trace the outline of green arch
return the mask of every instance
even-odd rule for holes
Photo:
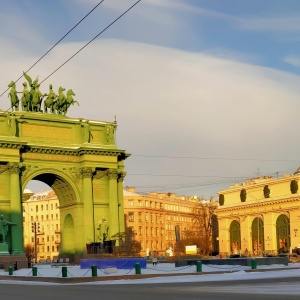
[[[252,249],[253,253],[257,255],[262,253],[264,250],[265,249],[264,244],[264,223],[262,219],[258,217],[257,217],[253,220],[252,225]]]
[[[241,240],[240,227],[240,223],[237,221],[235,220],[231,222],[230,227],[230,249],[232,253],[236,253],[240,251],[241,247]]]
[[[277,246],[278,252],[288,253],[290,246],[290,221],[288,217],[286,215],[282,214],[277,218],[276,224],[277,242]]]

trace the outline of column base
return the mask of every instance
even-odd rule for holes
[[[13,249],[11,253],[11,255],[25,255],[24,251],[22,249],[18,250],[17,249]]]
[[[8,250],[8,244],[6,243],[0,243],[0,256],[10,255],[9,251]]]

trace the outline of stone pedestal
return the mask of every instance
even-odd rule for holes
[[[6,243],[0,243],[0,256],[6,255],[10,255],[9,251],[8,250],[8,244]]]

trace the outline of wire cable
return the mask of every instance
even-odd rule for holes
[[[271,161],[293,162],[299,162],[299,160],[278,159],[270,159],[250,158],[235,158],[215,157],[194,157],[174,156],[154,155],[144,155],[132,154],[131,157],[136,157],[155,158],[161,158],[180,159],[188,159],[207,160],[227,160],[246,161],[268,161],[273,162]]]
[[[28,72],[39,62],[52,50],[70,33],[87,17],[101,4],[105,1],[103,0],[102,0],[90,11],[75,25],[58,41],[43,55],[26,71],[24,72],[26,73]],[[0,96],[1,97],[7,92],[9,88],[7,88]],[[23,73],[15,82],[15,83],[19,81],[23,76]]]
[[[40,84],[47,80],[50,77],[55,73],[62,67],[78,54],[80,52],[91,43],[104,32],[121,18],[127,13],[142,0],[139,0],[136,2],[124,12],[112,22],[107,26],[99,33],[92,39],[76,52],[72,56],[56,69],[49,75],[43,80],[40,83]]]

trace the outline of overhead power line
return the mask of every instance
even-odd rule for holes
[[[139,0],[136,2],[124,12],[112,22],[107,26],[99,33],[92,39],[76,52],[72,56],[56,69],[49,75],[43,80],[40,82],[42,83],[45,81],[55,73],[62,67],[78,54],[80,52],[91,43],[104,32],[121,18],[127,13],[135,6],[140,2],[142,1],[140,0]]]
[[[216,157],[199,157],[179,156],[174,156],[154,155],[146,155],[132,154],[131,157],[136,157],[155,158],[160,158],[179,159],[188,159],[207,160],[222,160],[241,161],[268,161],[273,162],[271,161],[293,162],[299,162],[299,160],[279,159],[273,159],[253,158],[236,158]]]
[[[76,24],[59,40],[43,55],[28,69],[27,68],[26,73],[28,72],[39,62],[54,48],[70,33],[87,17],[101,4],[105,1],[103,0],[102,0],[91,10]],[[15,82],[15,83],[19,81],[23,76],[23,73]],[[7,88],[0,96],[0,97],[7,92],[9,88]]]

